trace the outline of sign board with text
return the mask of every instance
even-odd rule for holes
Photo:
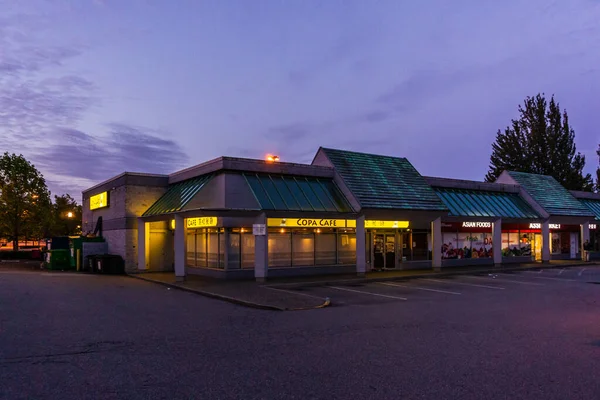
[[[89,200],[90,202],[90,210],[93,210],[101,208],[108,207],[109,203],[109,196],[107,191],[91,196]]]
[[[211,216],[207,217],[203,217],[187,218],[186,221],[186,227],[189,228],[198,228],[211,227],[215,227],[217,226],[218,218],[214,216]]]
[[[258,236],[262,236],[266,235],[266,224],[253,224],[253,235]]]

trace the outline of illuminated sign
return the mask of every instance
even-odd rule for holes
[[[589,229],[593,230],[597,229],[597,228],[596,224],[589,224]]]
[[[462,225],[463,228],[490,228],[492,227],[492,223],[490,222],[463,222]]]
[[[170,226],[172,230],[175,230],[175,219],[172,219],[170,222]]]
[[[541,223],[530,223],[529,225],[529,229],[541,229]],[[549,224],[549,229],[560,229],[562,225],[558,224]]]
[[[91,196],[89,200],[90,200],[90,210],[93,210],[106,207],[109,205],[108,202],[108,192],[103,192],[96,195]]]
[[[409,221],[391,221],[369,220],[365,220],[365,228],[372,228],[370,229],[379,228],[408,228],[409,226]]]
[[[212,216],[214,217],[205,217],[187,218],[186,220],[186,224],[187,228],[196,228],[209,227],[213,227],[217,226],[217,217]]]
[[[312,227],[317,228],[321,227],[326,228],[342,228],[351,227],[346,223],[351,222],[343,219],[316,219],[294,218],[268,218],[267,223],[268,227]]]
[[[317,219],[295,218],[267,218],[267,225],[270,227],[297,227],[320,228],[356,228],[356,220],[332,219]],[[393,229],[400,228],[409,228],[409,221],[389,221],[369,220],[365,220],[365,228],[389,228]]]

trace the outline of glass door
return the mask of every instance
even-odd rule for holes
[[[538,261],[542,261],[542,235],[540,234],[535,234],[534,237],[534,248],[535,260]]]
[[[384,253],[385,251],[384,246],[385,234],[373,234],[373,268],[377,270],[385,269],[385,258]]]
[[[396,268],[395,245],[395,234],[387,234],[385,242],[385,268]]]

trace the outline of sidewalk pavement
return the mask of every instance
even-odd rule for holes
[[[572,261],[553,261],[549,264],[533,263],[515,265],[508,264],[497,267],[466,267],[462,268],[450,267],[438,272],[431,270],[387,271],[379,272],[368,272],[365,277],[358,277],[354,275],[332,275],[308,277],[297,277],[270,279],[265,283],[257,283],[253,281],[226,280],[210,278],[194,275],[187,275],[184,282],[176,281],[174,272],[158,272],[136,273],[129,276],[148,281],[241,305],[268,310],[285,311],[306,310],[326,307],[330,303],[328,299],[290,290],[295,287],[322,286],[333,284],[356,283],[362,283],[393,280],[402,280],[436,276],[438,277],[455,275],[479,273],[491,273],[503,271],[515,271],[533,269],[565,268],[569,267],[594,265],[594,262]]]

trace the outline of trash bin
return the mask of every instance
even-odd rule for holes
[[[50,253],[51,255],[48,266],[48,269],[53,270],[69,270],[71,265],[70,264],[70,254],[69,250],[60,249],[58,250],[51,250]]]
[[[100,273],[109,274],[124,274],[124,259],[119,255],[115,255],[107,254],[99,257],[97,263],[98,269]]]
[[[86,256],[86,259],[83,265],[82,270],[86,272],[94,272],[95,263],[95,259],[96,255],[88,255],[90,256]]]

